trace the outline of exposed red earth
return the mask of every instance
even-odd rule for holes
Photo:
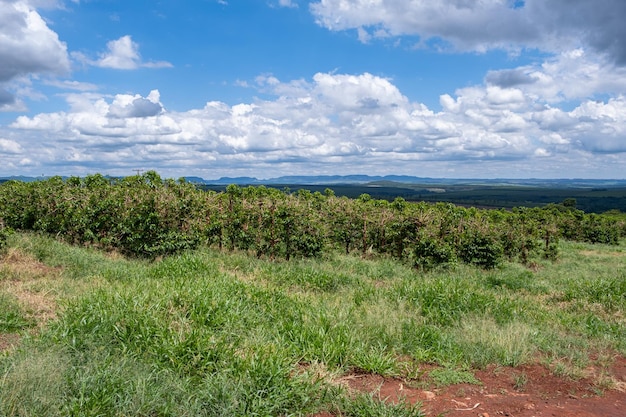
[[[481,384],[459,384],[442,387],[415,387],[403,380],[384,378],[378,375],[368,374],[353,374],[342,377],[339,382],[356,391],[372,393],[382,400],[395,402],[403,400],[411,403],[420,402],[427,417],[619,417],[626,417],[626,359],[620,356],[616,356],[609,367],[602,370],[590,367],[587,371],[588,377],[574,380],[566,377],[557,376],[542,364],[526,365],[514,368],[506,367],[492,367],[476,371],[475,375]],[[333,414],[322,413],[315,417],[329,417]]]

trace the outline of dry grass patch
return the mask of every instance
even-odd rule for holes
[[[578,254],[588,257],[626,257],[626,253],[621,251],[612,251],[608,252],[603,250],[581,250]]]
[[[14,296],[23,308],[28,317],[34,319],[39,326],[45,325],[50,320],[56,318],[57,310],[57,303],[53,294],[55,286],[54,281],[58,280],[62,271],[60,267],[50,267],[17,249],[12,249],[0,260],[0,289],[5,292]]]
[[[50,294],[45,292],[34,292],[29,283],[17,282],[12,282],[7,285],[3,286],[6,291],[16,297],[26,313],[28,317],[33,318],[39,326],[45,325],[48,321],[56,318],[57,314],[57,304]]]
[[[19,343],[20,337],[19,335],[12,333],[0,333],[0,352],[4,352],[4,351],[8,350]]]
[[[58,276],[63,269],[59,267],[51,267],[37,260],[29,254],[24,253],[20,249],[10,248],[5,256],[0,259],[0,270],[2,273],[0,276],[15,281],[31,280]]]

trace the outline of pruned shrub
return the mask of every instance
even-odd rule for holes
[[[461,237],[458,248],[458,256],[464,263],[475,265],[485,269],[492,269],[499,265],[503,257],[503,248],[499,240],[491,234],[478,230],[467,230]]]
[[[454,250],[452,246],[446,242],[423,234],[418,239],[414,245],[413,253],[414,257],[413,260],[416,267],[423,270],[430,270],[437,267],[445,267],[455,262],[456,259]]]
[[[7,240],[9,236],[13,231],[10,227],[5,226],[4,222],[2,218],[0,218],[0,255],[2,255],[6,252],[7,246]]]

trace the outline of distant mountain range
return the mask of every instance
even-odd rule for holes
[[[284,176],[267,179],[259,179],[252,177],[225,177],[215,180],[208,180],[198,177],[185,177],[189,182],[207,185],[227,185],[231,184],[244,185],[349,185],[354,184],[359,185],[370,184],[376,186],[390,183],[409,184],[438,185],[474,185],[497,186],[510,186],[514,185],[523,186],[556,188],[586,188],[609,187],[626,187],[626,179],[621,180],[611,179],[478,179],[456,179],[420,177],[401,175],[373,176],[367,175],[324,175],[320,176]]]
[[[227,185],[231,184],[244,185],[359,185],[385,186],[390,183],[401,184],[446,185],[522,186],[555,188],[571,188],[626,187],[626,179],[543,179],[462,179],[440,178],[420,177],[401,175],[372,176],[368,175],[321,175],[319,176],[283,176],[266,179],[258,179],[254,177],[222,177],[218,179],[209,180],[195,176],[188,176],[184,177],[188,182],[205,185]],[[12,176],[0,178],[0,182],[15,180],[27,182],[49,178],[45,177]]]
[[[252,177],[225,177],[215,180],[207,180],[197,177],[185,177],[188,181],[202,184],[223,185],[233,184],[244,185],[270,185],[283,184],[306,185],[335,184],[366,184],[372,182],[384,180],[402,183],[422,183],[432,179],[407,176],[379,176],[357,175],[347,175],[343,176],[337,175],[324,175],[322,176],[284,176],[267,179],[259,179]]]

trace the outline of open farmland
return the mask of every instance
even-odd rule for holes
[[[231,188],[229,193],[209,198],[224,198],[223,213],[227,213],[229,200],[250,235],[230,235],[230,218],[222,218],[223,234],[211,234],[191,248],[171,242],[195,242],[186,235],[159,234],[148,226],[168,217],[169,202],[186,201],[191,212],[197,194],[183,184],[165,187],[143,179],[132,185],[131,208],[142,207],[141,217],[153,220],[141,230],[150,246],[139,246],[138,240],[118,239],[129,246],[113,246],[115,236],[92,232],[87,242],[56,209],[63,203],[63,214],[75,216],[82,201],[78,196],[98,191],[103,203],[113,204],[116,193],[105,185],[60,184],[55,194],[41,192],[37,211],[30,212],[33,228],[6,234],[0,268],[0,415],[74,415],[341,416],[498,415],[531,416],[567,412],[570,416],[616,415],[624,406],[626,375],[626,248],[623,234],[605,243],[590,243],[590,237],[607,237],[603,217],[556,210],[544,218],[554,223],[536,222],[530,212],[502,213],[433,205],[448,217],[436,217],[427,205],[415,206],[400,200],[385,204],[364,198],[352,200],[323,196],[263,194],[275,198],[274,214],[259,219],[258,206],[272,207],[268,200],[254,200],[250,190]],[[331,203],[344,210],[347,219],[358,218],[357,210],[367,209],[367,235],[361,222],[352,235],[329,234],[319,223],[321,250],[312,252],[284,231],[301,225],[287,222],[273,235],[257,225],[272,225],[302,207],[318,212]],[[526,256],[514,256],[505,249],[506,225],[524,218],[524,232]],[[564,238],[571,224],[553,221],[562,214],[597,232]],[[406,218],[423,220],[423,234],[399,236]],[[9,208],[20,199],[6,198],[2,206],[4,219],[19,213]],[[389,246],[373,244],[383,229]],[[36,228],[66,227],[66,234]],[[179,199],[169,199],[167,192],[179,193]],[[195,228],[182,219],[187,232]],[[611,230],[621,230],[617,220]]]

